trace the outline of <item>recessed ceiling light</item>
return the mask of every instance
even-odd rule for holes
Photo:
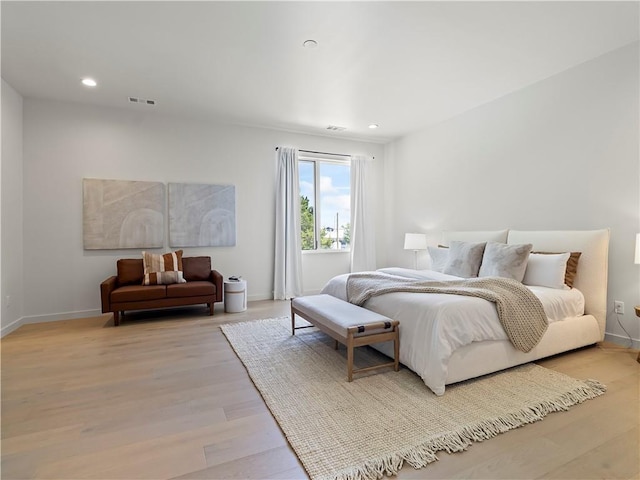
[[[375,129],[379,127],[379,125],[377,124],[372,124],[368,125],[368,128],[373,129]]]
[[[94,79],[90,78],[85,78],[83,79],[82,80],[82,84],[89,87],[93,87],[97,86],[97,82]]]
[[[318,44],[317,41],[310,39],[303,42],[303,47],[311,49],[317,47]]]

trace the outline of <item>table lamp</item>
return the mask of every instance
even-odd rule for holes
[[[425,234],[415,233],[405,233],[404,250],[414,250],[414,269],[418,270],[417,269],[417,255],[419,250],[427,250],[427,239]]]

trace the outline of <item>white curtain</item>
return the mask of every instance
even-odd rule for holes
[[[277,161],[276,210],[275,241],[274,295],[274,300],[283,300],[302,295],[301,240],[299,179],[298,170],[298,150],[290,147],[279,147],[276,153]]]
[[[354,155],[351,159],[351,223],[350,262],[351,272],[375,270],[376,266],[375,251],[375,221],[369,192],[373,174],[373,159],[362,156]]]

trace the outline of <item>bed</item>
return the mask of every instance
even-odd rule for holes
[[[447,385],[599,342],[604,338],[606,316],[609,229],[582,231],[524,231],[512,230],[469,232],[443,232],[443,245],[459,242],[494,242],[510,245],[533,244],[533,251],[549,253],[580,252],[572,288],[552,288],[532,285],[527,287],[541,300],[549,323],[548,328],[536,346],[527,352],[516,349],[508,339],[498,317],[495,304],[484,299],[445,294],[396,292],[371,297],[361,306],[400,321],[400,362],[418,374],[436,395],[443,395]],[[395,277],[440,281],[458,278],[435,270],[418,271],[400,268],[384,268],[377,271]],[[345,300],[348,275],[334,276],[321,291]],[[379,344],[373,347],[392,357],[392,345]]]

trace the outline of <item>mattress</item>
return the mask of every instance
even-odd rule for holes
[[[394,292],[370,298],[363,307],[400,321],[400,362],[421,376],[426,385],[438,395],[443,395],[450,357],[457,350],[475,342],[507,340],[507,336],[499,320],[495,304],[479,298],[458,295]],[[584,313],[584,296],[576,288],[565,290],[530,286],[530,290],[540,299],[550,323],[581,317]],[[422,280],[458,280],[458,277],[428,270],[419,271],[399,268],[386,268],[378,272]],[[349,274],[333,277],[321,291],[346,301],[346,282]],[[380,344],[373,347],[387,354],[392,354],[391,345]]]

